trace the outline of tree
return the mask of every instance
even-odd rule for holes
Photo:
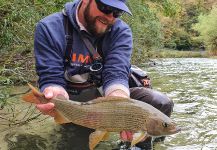
[[[197,37],[201,40],[205,42],[204,43],[206,47],[211,53],[213,55],[217,55],[217,17],[216,19],[217,13],[217,6],[216,6],[211,9],[210,13],[206,14],[201,14],[198,19],[199,22],[193,26],[193,29],[199,32],[200,35]]]
[[[137,62],[141,62],[145,59],[149,58],[150,53],[149,53],[153,48],[157,48],[161,46],[162,46],[164,35],[162,25],[160,21],[161,14],[162,15],[171,17],[175,15],[177,10],[176,5],[172,4],[172,0],[128,0],[128,5],[133,14],[133,17],[124,16],[123,19],[129,24],[132,29],[133,33],[134,45],[133,57],[132,58],[133,63]]]

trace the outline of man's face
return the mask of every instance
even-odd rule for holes
[[[90,0],[86,8],[85,9],[84,13],[84,17],[86,24],[86,29],[92,34],[98,37],[102,36],[105,33],[110,29],[115,22],[115,18],[114,18],[112,13],[110,14],[105,14],[98,9],[96,4],[95,0]]]

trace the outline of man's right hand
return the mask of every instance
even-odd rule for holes
[[[65,89],[62,87],[57,85],[54,85],[50,86],[44,89],[43,93],[44,93],[46,99],[49,99],[47,100],[60,96],[66,98],[64,99],[69,99],[69,96]],[[38,104],[37,103],[36,108],[40,111],[45,115],[49,115],[53,117],[55,116],[54,104],[50,102],[49,103],[43,104]]]

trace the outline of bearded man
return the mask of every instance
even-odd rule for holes
[[[164,94],[150,89],[138,87],[130,88],[129,86],[130,62],[132,50],[132,33],[130,27],[123,21],[119,17],[125,12],[132,15],[124,0],[74,0],[76,1],[66,3],[64,11],[55,13],[48,16],[41,20],[37,23],[35,33],[34,48],[36,63],[36,70],[39,77],[38,83],[40,89],[44,94],[47,99],[59,96],[76,101],[87,101],[100,96],[110,96],[129,97],[149,103],[170,117],[172,111],[173,103]],[[63,144],[61,149],[80,150],[84,150],[88,149],[88,138],[92,130],[76,125],[70,123],[71,129],[68,137],[63,137],[66,141],[70,141],[68,146]],[[44,114],[54,116],[55,114],[53,102],[45,104],[38,104],[36,107]],[[126,141],[132,139],[132,133],[124,130],[121,134],[122,139]],[[139,143],[141,149],[145,149],[143,144]],[[90,51],[90,46],[95,49]],[[100,55],[102,59],[98,59]],[[142,142],[147,144],[147,141]],[[85,41],[88,41],[88,45]],[[151,143],[149,139],[148,143]]]

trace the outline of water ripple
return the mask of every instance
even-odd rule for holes
[[[153,87],[165,93],[173,100],[175,104],[174,111],[172,117],[176,122],[184,128],[187,129],[178,134],[167,137],[167,138],[164,144],[159,144],[154,150],[160,150],[164,149],[171,150],[217,150],[217,126],[216,128],[217,120],[217,59],[201,58],[185,58],[187,59],[180,58],[182,59],[170,59],[152,60],[156,62],[156,66],[145,68],[150,76],[152,80]]]

